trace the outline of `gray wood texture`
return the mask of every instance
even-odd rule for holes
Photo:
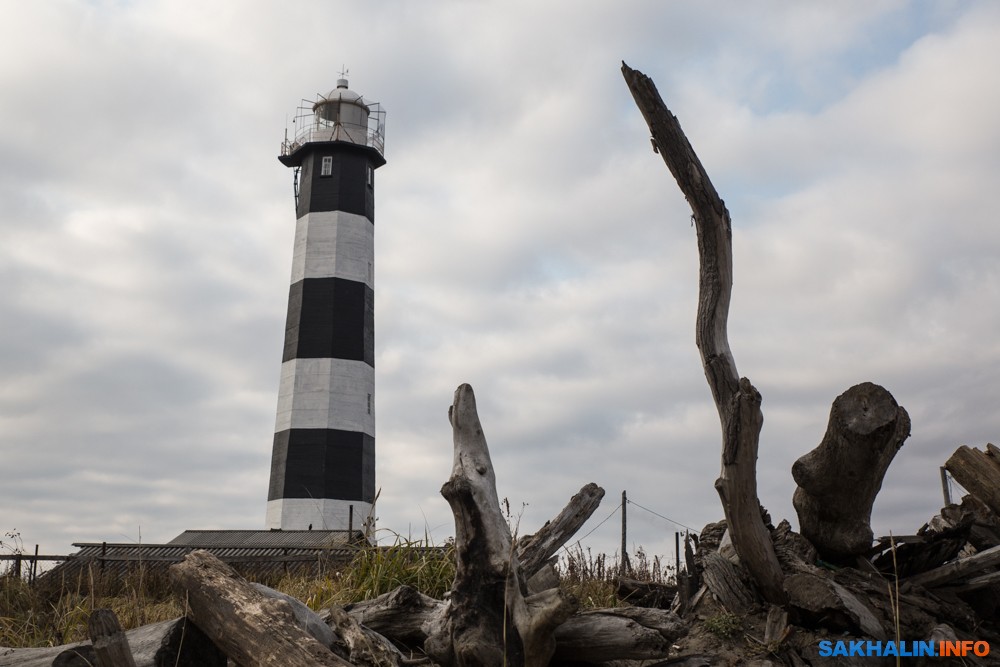
[[[553,519],[547,522],[533,535],[527,537],[518,544],[518,556],[523,573],[528,579],[532,576],[569,541],[598,508],[605,493],[604,489],[593,483],[589,483],[573,496],[565,508]]]
[[[149,625],[124,632],[137,667],[226,667],[227,658],[197,626],[182,617]],[[0,667],[94,667],[98,665],[96,652],[90,641],[47,648],[10,649],[0,647]]]
[[[798,486],[793,496],[793,503],[799,518],[801,534],[813,544],[821,556],[828,560],[846,560],[866,553],[872,548],[873,534],[870,524],[872,508],[888,467],[910,433],[910,420],[906,410],[899,406],[889,391],[876,384],[865,382],[850,388],[834,400],[825,435],[817,447],[797,460],[792,467],[792,474]]]
[[[448,665],[495,665],[545,667],[555,649],[553,630],[576,611],[576,601],[556,587],[525,597],[526,586],[509,528],[501,512],[496,490],[495,475],[471,385],[463,384],[456,389],[448,417],[453,429],[454,459],[452,474],[440,491],[453,510],[456,527],[456,575],[447,608],[425,641],[425,651],[439,662]]]
[[[188,554],[183,562],[171,566],[169,572],[172,590],[181,598],[186,600],[188,615],[230,659],[243,667],[260,667],[279,664],[288,667],[350,667],[351,663],[343,660],[297,625],[291,606],[284,600],[268,597],[249,584],[230,567],[205,550],[199,550]]]
[[[945,467],[959,484],[989,507],[996,514],[1000,517],[1000,453],[994,445],[988,444],[985,452],[964,445],[959,447],[948,460]]]
[[[88,631],[97,659],[97,667],[136,667],[135,661],[131,652],[128,641],[114,612],[109,609],[96,609],[90,616],[88,623]]]
[[[700,265],[698,311],[696,321],[696,339],[708,383],[720,417],[723,436],[721,473],[715,485],[720,496],[737,553],[768,601],[779,604],[785,601],[781,570],[763,520],[757,492],[756,469],[759,435],[763,420],[760,395],[748,379],[739,377],[728,339],[727,324],[732,288],[732,252],[730,215],[676,118],[666,106],[650,78],[622,63],[622,72],[635,101],[650,129],[654,147],[663,159],[691,207],[697,234]]]

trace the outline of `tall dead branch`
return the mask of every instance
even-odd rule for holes
[[[700,265],[696,339],[708,383],[719,414],[723,437],[721,474],[716,483],[737,553],[767,600],[779,604],[785,601],[781,569],[763,519],[757,494],[756,467],[759,435],[763,419],[760,408],[761,396],[747,378],[740,378],[728,341],[727,323],[732,287],[732,256],[730,215],[676,118],[666,106],[650,78],[622,63],[622,72],[635,101],[650,129],[655,150],[660,154],[691,207],[697,233]]]

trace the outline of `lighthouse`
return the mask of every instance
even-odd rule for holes
[[[299,107],[292,138],[286,135],[278,160],[293,170],[296,216],[293,257],[266,515],[266,528],[287,530],[359,530],[371,520],[375,495],[374,322],[374,213],[375,171],[384,164],[384,109],[350,90],[346,78],[340,78],[335,89]]]

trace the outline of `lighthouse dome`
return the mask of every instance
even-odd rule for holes
[[[338,79],[337,87],[318,100],[313,107],[317,122],[321,126],[329,128],[331,134],[328,140],[338,140],[363,144],[367,144],[368,124],[370,110],[360,95],[349,89],[347,79]]]
[[[348,88],[348,80],[342,78],[337,80],[337,87],[321,97],[321,101],[316,104],[321,104],[325,101],[329,101],[336,100],[342,102],[346,102],[358,104],[366,106],[360,94],[353,91]]]
[[[359,108],[367,115],[369,109],[361,95],[349,89],[347,79],[338,79],[336,88],[321,96],[319,100],[313,106],[314,111],[322,117],[328,120],[334,120],[338,118],[333,112],[345,105],[350,105]]]
[[[307,102],[308,106],[301,106],[294,122],[296,126],[294,138],[286,138],[282,145],[282,157],[289,157],[306,144],[317,142],[347,142],[375,149],[381,157],[384,144],[384,132],[385,112],[379,103],[366,100],[358,93],[351,90],[346,78],[339,78],[336,87],[325,94],[318,94],[314,102]]]

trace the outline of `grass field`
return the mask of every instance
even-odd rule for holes
[[[111,608],[125,629],[182,616],[182,605],[171,592],[163,570],[152,571],[140,567],[124,578],[103,580],[92,570],[72,581],[48,582],[47,586],[31,585],[24,579],[9,574],[0,577],[0,647],[36,647],[53,646],[87,639],[87,620],[94,609]],[[372,598],[407,584],[432,597],[440,598],[450,589],[454,575],[454,552],[450,546],[427,549],[425,543],[398,540],[393,546],[360,550],[348,566],[311,576],[287,576],[260,582],[300,599],[315,610]],[[593,554],[578,546],[563,553],[558,564],[562,585],[579,599],[583,608],[612,607],[620,604],[615,595],[615,583],[619,570],[619,558]],[[663,584],[673,576],[657,557],[649,558],[641,549],[629,558],[632,566],[631,578]]]

